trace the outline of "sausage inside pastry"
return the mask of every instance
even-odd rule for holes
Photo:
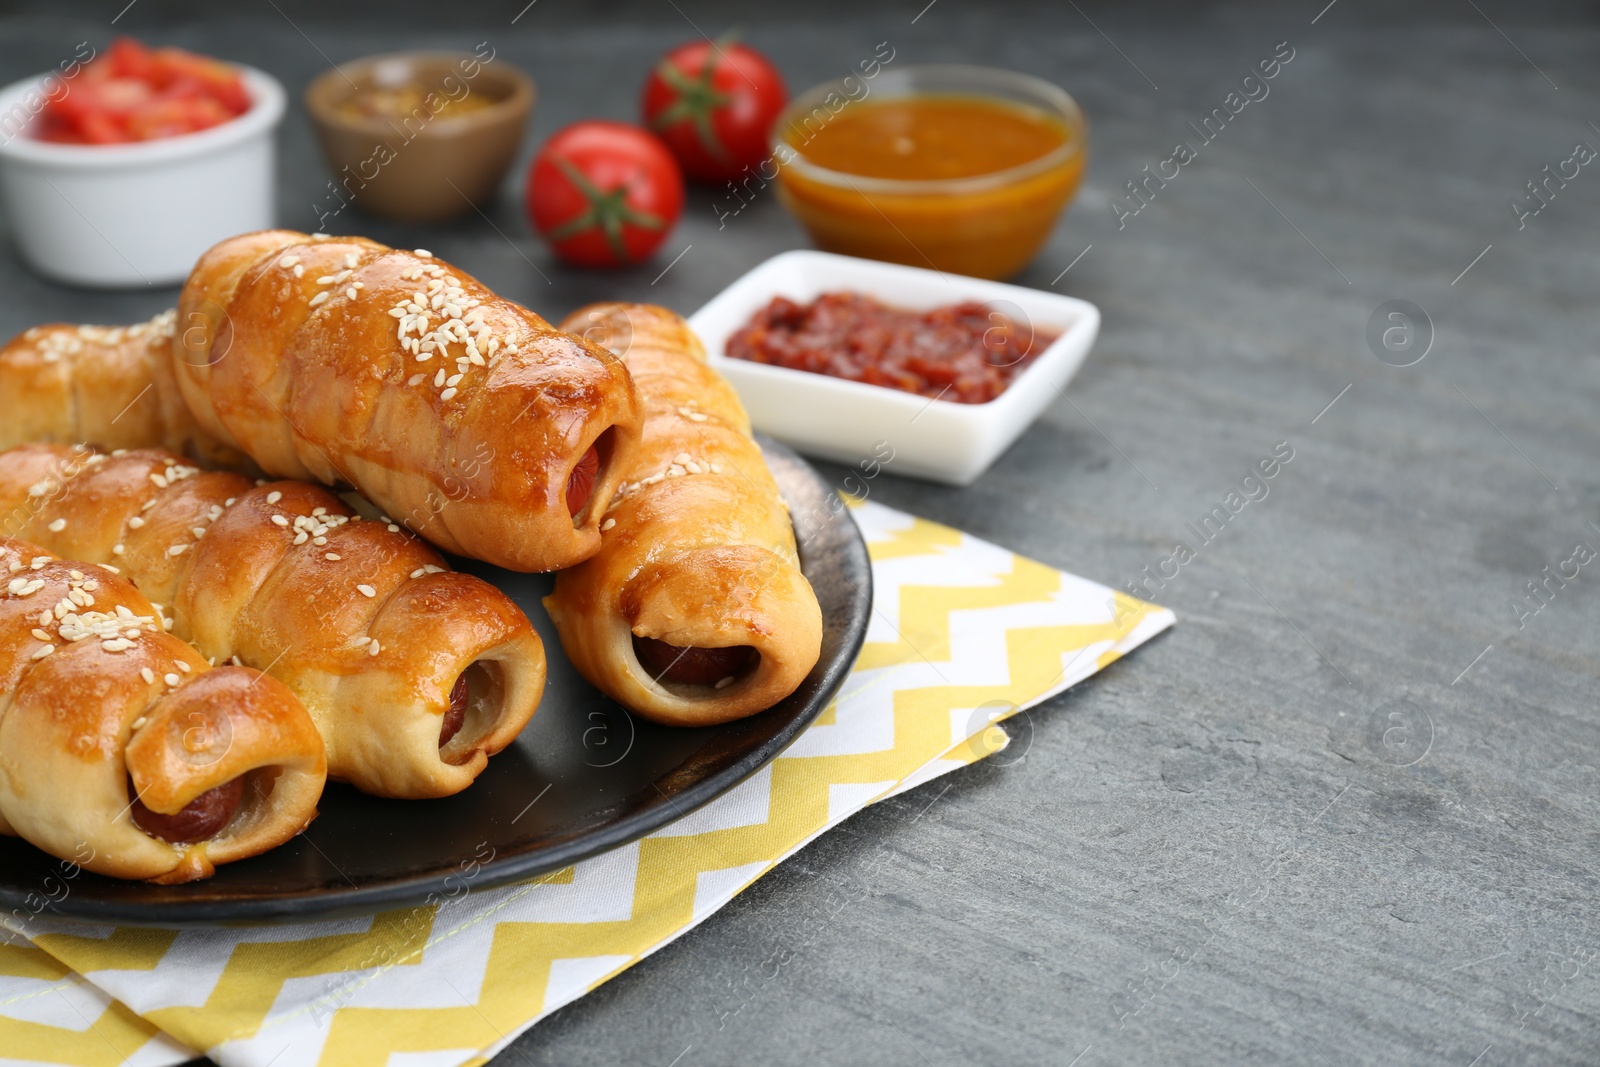
[[[815,594],[800,569],[792,522],[734,390],[706,361],[704,348],[683,319],[663,307],[607,303],[583,309],[565,319],[560,328],[612,346],[628,367],[646,412],[642,443],[600,525],[603,545],[596,556],[557,575],[553,594],[544,600],[570,659],[584,677],[615,700],[646,718],[673,725],[703,725],[736,719],[768,708],[794,691],[819,659],[823,624]]]
[[[110,877],[177,883],[208,877],[221,864],[260,854],[294,837],[314,819],[327,772],[321,739],[300,701],[281,683],[246,667],[213,667],[194,649],[168,632],[164,616],[134,587],[107,568],[54,559],[37,546],[15,539],[0,539],[0,832],[20,836],[52,855]]]

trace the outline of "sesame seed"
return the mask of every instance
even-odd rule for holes
[[[191,531],[196,539],[203,537],[206,533],[206,529],[202,527],[193,527]]]
[[[34,660],[40,660],[52,654],[55,649],[55,645],[46,644],[33,653],[30,658]]]
[[[325,560],[337,562],[343,558],[337,553],[329,552],[324,555]]]
[[[377,656],[380,651],[380,643],[375,639],[373,639],[368,647],[368,653],[372,656]]]
[[[69,571],[69,577],[71,580],[80,582],[84,580],[85,576],[81,571],[74,569]]]
[[[274,490],[267,495],[266,500],[267,504],[276,504],[282,499],[282,492]]]
[[[673,459],[674,464],[687,465],[693,458],[687,452],[679,452]]]
[[[148,716],[140,716],[131,723],[130,730],[136,732],[144,728],[148,723]],[[149,673],[147,668],[145,673]]]
[[[141,516],[137,515],[132,517],[127,521],[130,528],[135,529],[142,528],[145,524],[146,520]]]
[[[168,550],[168,555],[174,557],[178,556],[184,553],[190,546],[179,543],[178,545],[172,545]]]
[[[447,401],[453,398],[457,394],[457,389],[452,387],[453,388],[446,388],[440,395],[440,399],[443,401]]]
[[[141,512],[147,511],[156,506],[159,501],[159,497],[153,498],[146,502],[141,508]]]
[[[290,524],[288,519],[282,515],[273,515],[271,518],[272,523],[281,527],[288,527]]]
[[[192,669],[186,662],[180,661],[176,665],[180,673],[190,673]]]
[[[35,558],[30,565],[29,570],[36,571],[40,570],[48,563],[52,561],[52,557],[45,556]]]
[[[326,291],[319,293],[310,300],[309,307],[316,307],[326,302],[329,298],[329,293]]]
[[[373,640],[369,635],[364,635],[357,638],[355,641],[356,647],[363,647]]]
[[[448,386],[457,386],[464,376],[463,374],[459,373],[446,379],[444,384]]]
[[[148,667],[143,667],[140,672],[142,679],[148,684],[154,684],[155,678],[153,670]]]
[[[358,291],[357,287],[352,285],[345,290],[346,295],[349,299],[354,300],[358,298]]]
[[[423,258],[432,258],[433,254],[429,250],[419,248],[414,250],[414,254]]]
[[[601,528],[602,532],[607,531],[615,527],[617,521],[613,518],[609,518],[602,524]]]
[[[49,642],[51,636],[45,631],[39,628],[33,628],[31,631],[32,636],[41,641]]]
[[[125,546],[121,543],[116,543],[112,549],[112,554],[119,556],[123,555],[125,551]]]
[[[19,593],[27,585],[28,579],[17,578],[11,580],[7,587],[9,593],[14,594]]]
[[[229,497],[224,501],[223,508],[231,507],[235,502],[237,498],[233,497]]]
[[[376,595],[376,589],[370,585],[362,583],[357,585],[357,590],[363,595],[369,598],[374,598]]]
[[[389,531],[387,532],[396,533],[400,532],[400,527],[396,524],[391,523],[385,528]]]
[[[179,676],[175,673],[166,673],[162,679],[167,686],[171,688],[177,687],[180,682]]]
[[[114,574],[120,574],[121,572],[119,568],[109,564],[101,564],[101,568]],[[120,555],[120,549],[123,547],[119,545],[114,547],[114,551],[117,551]]]
[[[735,680],[734,676],[729,675],[721,679],[715,684],[714,688],[720,690],[732,684]]]
[[[437,388],[443,387],[446,383],[446,372],[444,368],[440,368],[433,379],[433,385]]]
[[[307,533],[303,530],[298,532],[294,538],[292,544],[297,545],[304,544],[309,539]]]
[[[426,376],[422,374],[415,374],[410,377],[406,383],[408,387],[414,387],[422,382]]]
[[[293,269],[293,273],[296,278],[303,278],[306,272],[304,265],[296,264]]]
[[[279,265],[285,268],[290,268],[296,265],[298,261],[298,257],[287,255],[279,259]]]
[[[357,267],[359,260],[357,253],[352,252],[345,255],[344,259],[344,263],[347,268],[353,268]]]
[[[65,519],[58,518],[50,523],[47,528],[50,532],[57,533],[65,529],[67,524]]]
[[[313,537],[312,544],[319,547],[327,545],[327,540],[325,536],[319,536],[321,535]]]

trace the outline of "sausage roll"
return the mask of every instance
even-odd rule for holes
[[[176,311],[168,311],[147,322],[119,327],[55,324],[30,328],[0,348],[0,396],[7,398],[5,418],[0,421],[0,449],[29,441],[86,442],[107,449],[131,447],[160,447],[187,454],[221,467],[249,462],[201,430],[183,401],[173,369],[172,344]]]
[[[217,663],[231,660],[264,671],[285,683],[305,704],[326,743],[329,774],[376,795],[404,798],[444,797],[466,788],[520,732],[537,708],[546,676],[543,646],[527,618],[506,595],[476,577],[449,570],[436,551],[392,522],[362,520],[343,500],[322,487],[289,481],[259,484],[237,474],[201,471],[170,453],[150,450],[108,454],[50,445],[24,445],[0,453],[0,515],[9,514],[16,532],[66,556],[116,564],[154,602],[168,606],[175,632]]]
[[[322,742],[300,701],[280,682],[243,666],[212,667],[195,649],[166,631],[162,616],[140,592],[108,568],[54,559],[37,546],[15,539],[0,539],[0,827],[55,856],[108,876],[175,884],[211,876],[216,866],[262,853],[292,838],[313,820],[327,773]]]
[[[767,708],[794,691],[820,658],[821,613],[811,585],[801,573],[791,519],[733,388],[707,364],[704,348],[682,317],[651,305],[593,305],[568,317],[561,327],[613,345],[628,367],[646,411],[642,444],[602,522],[602,548],[592,559],[557,575],[553,594],[544,601],[571,660],[584,677],[627,708],[659,723],[695,726],[729,721]]]
[[[401,523],[446,550],[519,571],[545,571],[574,564],[599,550],[599,520],[636,448],[641,414],[622,363],[602,348],[553,329],[547,322],[424,251],[399,251],[362,238],[327,238],[276,229],[230,239],[205,252],[181,292],[174,369],[189,407],[205,431],[244,452],[271,475],[352,486]]]

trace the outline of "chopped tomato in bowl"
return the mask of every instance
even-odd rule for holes
[[[97,54],[86,42],[78,56],[55,69],[0,86],[0,211],[24,260],[40,274],[58,282],[101,288],[142,288],[182,281],[204,249],[229,236],[275,225],[275,131],[287,107],[283,85],[263,71],[170,48],[152,48],[121,38]]]
[[[62,94],[46,103],[32,132],[35,139],[56,143],[94,145],[131,143],[178,136],[218,126],[249,111],[252,101],[239,70],[225,63],[173,47],[151,48],[129,37],[118,37],[104,54],[86,64]]]

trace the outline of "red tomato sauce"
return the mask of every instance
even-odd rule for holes
[[[980,302],[970,301],[923,311],[894,308],[857,292],[828,292],[805,306],[777,296],[726,342],[729,357],[828,375],[960,403],[979,404],[995,400],[1058,336],[1016,321]]]
[[[237,69],[223,62],[175,48],[152,49],[129,37],[116,38],[103,56],[91,60],[67,85],[66,93],[46,104],[31,135],[39,140],[73,144],[109,144],[145,141],[192,133],[224,123],[248,111],[252,102]]]

